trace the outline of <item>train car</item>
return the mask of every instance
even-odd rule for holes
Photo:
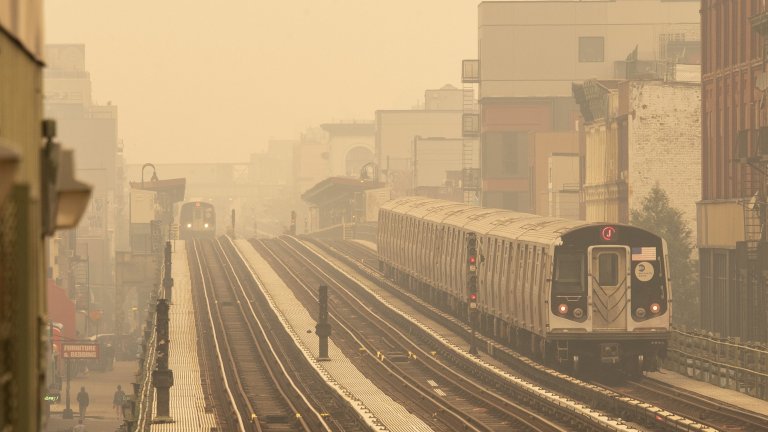
[[[657,358],[665,356],[670,327],[671,295],[666,243],[663,239],[647,231],[629,225],[575,221],[495,209],[474,207],[458,203],[419,197],[405,197],[382,205],[379,216],[378,249],[381,270],[389,277],[407,286],[432,303],[465,319],[469,316],[467,292],[467,235],[474,232],[480,256],[477,264],[478,286],[476,305],[478,329],[488,336],[530,352],[547,362],[560,362],[578,370],[609,364],[633,373],[655,369]]]
[[[212,204],[201,201],[192,201],[181,204],[179,214],[179,238],[182,240],[188,240],[200,238],[214,238],[216,233],[216,217],[215,210]]]

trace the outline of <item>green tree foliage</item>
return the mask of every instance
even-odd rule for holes
[[[631,224],[657,234],[667,240],[670,270],[672,281],[673,314],[672,318],[674,325],[684,325],[690,327],[699,327],[700,306],[697,280],[696,263],[691,257],[693,246],[691,236],[692,232],[683,219],[681,211],[670,206],[668,195],[657,183],[642,201],[642,208],[631,211]]]

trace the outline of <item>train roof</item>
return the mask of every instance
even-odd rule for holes
[[[563,235],[578,228],[596,225],[582,221],[548,217],[499,209],[471,206],[460,203],[429,198],[411,196],[389,201],[381,206],[382,209],[404,214],[438,223],[446,224],[487,235],[538,243],[553,244]]]

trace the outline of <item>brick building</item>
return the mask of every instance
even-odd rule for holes
[[[700,84],[696,82],[683,82],[652,80],[630,80],[606,82],[589,81],[581,85],[574,85],[574,90],[583,112],[585,140],[584,153],[586,174],[583,186],[583,197],[587,221],[629,223],[631,210],[640,208],[643,200],[656,183],[667,192],[671,205],[683,212],[685,221],[694,232],[696,228],[696,203],[700,198],[701,177],[700,110]]]
[[[761,0],[703,0],[701,4],[702,42],[702,199],[698,204],[698,238],[703,327],[726,336],[734,336],[749,340],[768,340],[766,278],[768,252],[764,230],[766,197],[765,181],[768,135],[765,100],[766,83],[764,41],[768,28],[765,2]]]

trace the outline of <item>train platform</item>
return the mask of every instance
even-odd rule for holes
[[[304,329],[313,329],[317,323],[279,276],[247,240],[234,240],[237,248],[261,283],[263,289],[273,308],[280,316],[281,320],[312,364],[331,386],[339,392],[360,415],[362,419],[375,429],[380,429],[382,425],[389,431],[428,431],[432,429],[416,416],[410,413],[407,408],[392,399],[373,383],[360,371],[353,364],[335,344],[331,338],[328,344],[328,351],[331,361],[320,362],[316,360],[319,355],[318,339],[314,332],[308,333]]]
[[[74,426],[78,424],[79,415],[78,411],[77,394],[83,386],[89,396],[89,404],[86,410],[83,423],[89,432],[114,432],[123,422],[117,418],[117,412],[112,406],[113,396],[119,384],[125,393],[130,393],[138,364],[135,360],[115,362],[112,370],[106,371],[90,371],[71,378],[70,385],[70,407],[74,413],[74,419],[63,419],[62,413],[65,408],[65,386],[62,390],[61,400],[56,404],[51,406],[51,411],[44,432],[70,432]]]
[[[201,380],[201,371],[198,354],[198,340],[196,320],[191,290],[191,281],[185,242],[177,239],[172,257],[172,275],[174,282],[169,313],[169,333],[170,337],[169,368],[173,370],[174,384],[170,389],[170,413],[174,423],[151,424],[150,430],[159,432],[174,431],[209,431],[218,426],[212,410],[207,406]],[[156,404],[153,403],[152,418],[156,417]]]
[[[691,378],[673,371],[663,370],[660,372],[655,372],[647,373],[647,377],[663,382],[668,385],[675,388],[692,394],[696,394],[706,398],[719,400],[732,405],[735,405],[744,409],[768,416],[768,401],[762,400],[734,390],[724,388]]]

